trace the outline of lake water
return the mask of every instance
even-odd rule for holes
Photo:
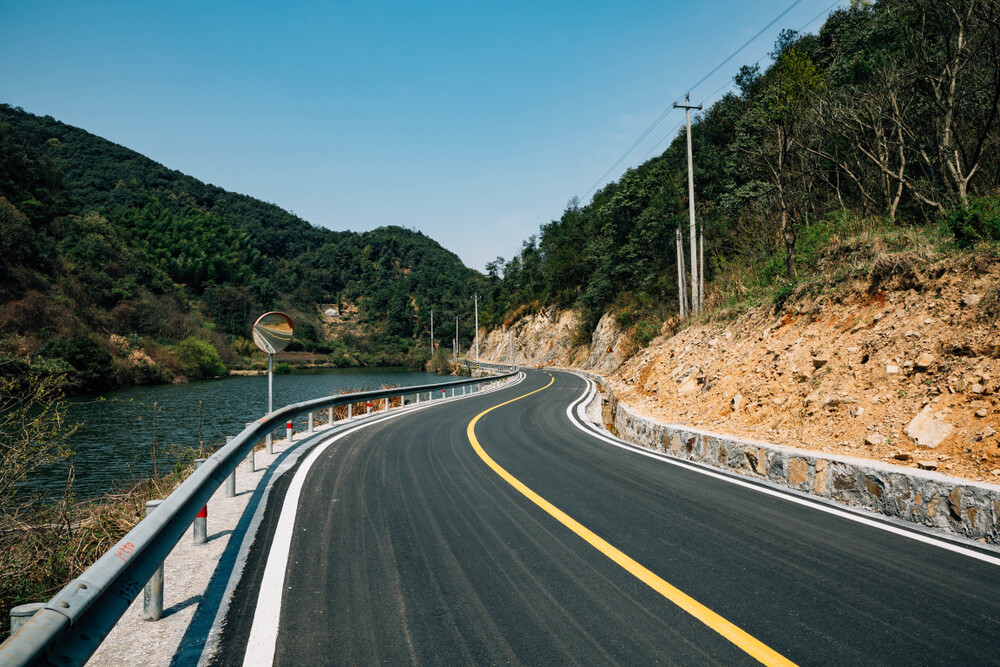
[[[138,477],[147,477],[154,473],[154,407],[155,403],[155,467],[161,473],[169,470],[176,458],[176,448],[218,445],[267,412],[267,380],[266,376],[240,376],[170,385],[147,386],[112,392],[98,396],[77,397],[69,400],[67,423],[82,423],[69,442],[74,452],[75,478],[73,489],[78,498],[94,497]],[[386,369],[320,369],[274,376],[274,409],[290,404],[352,390],[376,389],[386,385],[411,386],[441,382],[454,378],[390,367]],[[61,491],[66,481],[66,467],[54,466],[35,473],[25,487],[38,491]]]

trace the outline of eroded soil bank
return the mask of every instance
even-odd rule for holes
[[[615,395],[636,413],[666,422],[812,450],[885,461],[904,466],[919,467],[973,480],[1000,483],[1000,336],[995,325],[1000,317],[1000,263],[988,253],[941,258],[913,253],[882,254],[864,279],[850,279],[818,289],[801,288],[777,309],[772,301],[736,314],[720,312],[690,324],[664,323],[662,333],[643,350],[605,314],[587,347],[571,345],[578,317],[574,311],[548,309],[486,334],[482,354],[490,360],[507,361],[512,330],[516,361],[521,364],[570,366],[606,375]]]

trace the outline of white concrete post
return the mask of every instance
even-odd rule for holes
[[[143,618],[147,621],[156,621],[162,618],[163,604],[164,566],[162,562],[144,587],[143,606]],[[162,501],[158,500],[146,501],[146,516],[149,516]]]
[[[308,431],[310,434],[315,432],[314,413],[310,412],[308,415]]]
[[[22,626],[26,623],[40,610],[45,607],[45,602],[35,602],[33,603],[28,603],[17,606],[11,609],[10,614],[10,634],[13,635]]]
[[[291,443],[293,435],[293,424],[290,420],[286,424],[286,440]]]
[[[245,460],[247,472],[251,473],[255,472],[255,460],[254,462],[255,454],[254,449],[251,449],[248,454]],[[248,426],[252,425],[249,422],[247,425]]]
[[[193,525],[193,540],[194,544],[205,544],[207,540],[207,503],[200,511],[194,520]],[[194,467],[196,471],[203,464],[206,459],[196,459],[194,462]]]
[[[235,497],[236,479],[236,470],[235,468],[227,478],[225,485],[225,491],[224,493],[225,497]],[[226,443],[228,444],[233,440],[233,436],[226,436]]]

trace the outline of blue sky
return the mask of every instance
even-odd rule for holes
[[[559,217],[572,196],[588,201],[587,191],[664,109],[790,4],[792,0],[661,2],[356,2],[64,2],[0,0],[0,100],[86,129],[204,181],[280,205],[316,225],[361,231],[391,224],[422,230],[478,270],[498,255],[510,258],[540,225]],[[802,0],[781,20],[691,95],[698,103],[730,79],[739,67],[765,57],[781,28],[799,28],[828,8],[832,0]],[[675,128],[683,114],[674,111],[605,182],[635,165]]]

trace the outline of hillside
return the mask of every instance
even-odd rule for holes
[[[695,207],[703,238],[705,280],[716,285],[711,309],[793,292],[813,271],[817,255],[831,237],[859,226],[892,234],[907,230],[944,227],[943,234],[960,247],[1000,240],[1000,53],[1000,3],[977,0],[879,0],[853,3],[831,13],[815,34],[784,30],[773,47],[771,63],[744,65],[734,78],[735,88],[692,117]],[[515,257],[491,263],[481,321],[492,327],[551,305],[579,310],[577,342],[587,342],[604,313],[613,311],[642,344],[650,340],[665,319],[678,313],[682,292],[692,291],[686,275],[683,290],[678,285],[677,233],[682,235],[683,267],[691,269],[687,184],[687,139],[683,128],[666,150],[599,189],[588,203],[573,198],[559,218],[544,224]]]
[[[1000,408],[1000,266],[992,252],[891,251],[879,237],[831,246],[824,255],[824,264],[858,266],[871,262],[882,269],[837,281],[815,282],[791,295],[777,312],[772,302],[744,311],[719,311],[709,318],[681,325],[671,320],[644,350],[609,315],[602,319],[589,345],[573,346],[572,339],[578,311],[543,311],[512,324],[518,363],[572,366],[606,375],[617,397],[637,413],[666,422],[806,449],[887,461],[901,466],[921,467],[975,480],[1000,482]],[[510,329],[501,327],[485,337],[482,357],[505,361]],[[935,423],[938,438],[919,438],[910,427],[915,418]]]
[[[268,310],[283,309],[298,322],[294,349],[328,355],[328,363],[339,365],[393,365],[421,363],[431,307],[443,319],[472,309],[471,297],[484,278],[430,238],[402,227],[386,227],[363,233],[330,230],[314,226],[275,205],[206,184],[78,128],[0,104],[0,250],[4,253],[0,289],[0,356],[12,372],[33,366],[70,373],[78,389],[87,390],[216,374],[221,369],[260,365],[247,336],[254,317]],[[355,313],[350,333],[330,339],[319,308],[322,304],[339,304]]]
[[[686,136],[682,130],[665,151],[598,190],[589,202],[571,200],[560,218],[543,225],[517,256],[490,264],[484,313],[488,357],[502,358],[512,329],[523,362],[585,367],[609,375],[616,395],[638,412],[666,421],[775,442],[919,465],[980,479],[1000,476],[997,442],[998,342],[996,332],[1000,242],[1000,39],[1000,4],[977,0],[880,0],[853,3],[831,13],[815,34],[783,31],[767,65],[745,65],[734,78],[735,88],[692,118],[696,218],[704,236],[705,311],[701,316],[680,318],[680,302],[692,289],[689,272],[679,281],[678,263],[690,270]],[[947,437],[932,448],[917,444],[910,422],[919,415]]]

